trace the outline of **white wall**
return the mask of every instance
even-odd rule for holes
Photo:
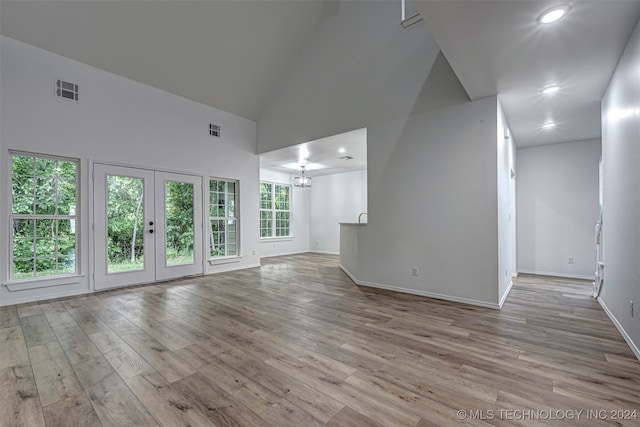
[[[258,121],[258,153],[264,152],[362,127],[367,127],[368,199],[368,226],[358,228],[358,280],[362,283],[494,307],[498,305],[498,289],[497,108],[497,97],[471,102],[447,61],[422,23],[405,30],[399,23],[397,1],[363,2],[341,2],[339,12],[325,21],[292,68]],[[420,269],[418,278],[411,275],[413,265]]]
[[[505,140],[505,128],[509,127],[506,117],[499,102],[497,102],[497,132],[498,204],[498,252],[499,300],[502,305],[507,296],[512,284],[512,277],[515,252],[515,179],[511,177],[511,171],[515,171],[515,143],[509,131],[509,138]]]
[[[310,193],[315,188],[303,188],[293,187],[294,175],[264,169],[260,169],[260,180],[292,185],[293,190],[291,203],[292,215],[292,224],[291,222],[293,236],[290,238],[269,238],[260,240],[260,256],[264,257],[300,253],[309,251],[309,236],[310,216],[309,212],[310,202]],[[315,177],[312,184],[315,186]]]
[[[492,307],[498,307],[498,222],[497,173],[497,98],[490,97],[480,100],[373,125],[368,128],[368,195],[369,217],[367,226],[358,228],[358,280],[394,289]],[[420,270],[417,277],[411,276],[414,265]]]
[[[81,220],[80,251],[82,280],[75,284],[13,292],[0,285],[0,303],[4,305],[32,300],[87,292],[90,288],[90,243],[89,190],[90,182],[89,160],[115,162],[152,168],[240,179],[241,244],[242,260],[232,265],[207,266],[207,272],[259,265],[258,196],[259,165],[255,150],[255,122],[200,104],[65,58],[6,37],[1,37],[0,82],[1,152],[2,184],[0,188],[1,209],[4,213],[0,219],[0,282],[6,281],[8,274],[8,219],[6,214],[10,176],[8,150],[19,150],[78,158],[81,162]],[[54,76],[79,83],[80,101],[75,103],[54,97]],[[222,125],[222,139],[214,139],[207,134],[210,121]]]
[[[449,73],[450,67],[439,51],[439,47],[422,22],[404,30],[400,24],[400,3],[396,0],[374,1],[342,1],[338,12],[324,21],[288,72],[258,121],[258,152],[261,153],[364,127],[379,122],[457,103],[461,96],[466,96],[457,79]],[[442,71],[435,74],[432,69]]]
[[[602,103],[602,115],[603,131],[602,135],[603,173],[603,190],[604,282],[601,294],[601,301],[614,321],[634,350],[637,357],[640,358],[640,262],[640,189],[640,22],[635,28],[611,81]],[[630,301],[635,302],[635,315],[631,318]]]
[[[599,215],[598,190],[598,166],[601,150],[600,140],[590,140],[518,149],[517,156],[517,166],[518,272],[585,278],[593,278],[596,266],[594,227]],[[571,256],[574,264],[568,263]]]
[[[367,212],[367,170],[358,171],[314,177],[312,187],[310,191],[310,251],[336,254],[340,253],[340,222],[358,222],[359,213]],[[362,220],[366,223],[367,217],[363,216]]]

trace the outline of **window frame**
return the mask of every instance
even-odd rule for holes
[[[36,282],[41,284],[34,287],[64,285],[78,282],[82,274],[81,270],[82,266],[80,249],[81,243],[81,214],[82,210],[81,201],[81,160],[77,158],[15,150],[8,150],[8,157],[8,186],[8,222],[9,228],[7,261],[8,259],[6,283],[12,290],[23,289],[29,289],[34,286],[24,288],[20,285]],[[35,162],[40,159],[51,160],[73,163],[75,164],[75,211],[74,215],[50,214],[38,214],[34,212],[29,214],[13,213],[14,201],[14,193],[13,186],[14,182],[13,163],[14,156],[31,157]],[[40,220],[69,220],[74,221],[74,271],[38,276],[37,270],[33,270],[37,275],[15,278],[14,265],[15,229],[13,225],[15,220],[29,220],[34,221],[34,234],[35,232],[35,221]],[[37,175],[34,165],[33,179],[44,178]],[[58,259],[58,246],[56,242],[56,249],[53,256]],[[34,246],[34,265],[38,258]],[[59,239],[58,229],[56,231],[55,241]],[[58,191],[56,191],[56,203],[58,200]],[[56,187],[59,178],[56,174]],[[34,192],[38,189],[34,183]],[[38,239],[33,236],[34,242]],[[34,194],[33,193],[35,207],[35,193]],[[57,261],[56,262],[56,270],[58,270]]]
[[[259,214],[259,228],[260,240],[289,240],[293,239],[293,186],[288,183],[282,183],[262,180],[260,181]],[[276,187],[287,187],[289,191],[288,209],[276,209]],[[276,235],[277,231],[277,213],[284,213],[289,213],[288,225],[289,235],[280,236]],[[262,184],[267,184],[271,186],[270,195],[271,208],[262,208]],[[262,212],[269,212],[271,215],[269,228],[271,235],[262,237]]]
[[[208,185],[207,211],[208,225],[208,261],[213,264],[227,260],[231,260],[241,258],[240,219],[240,181],[237,179],[225,178],[210,176],[207,181]],[[225,221],[234,220],[236,225],[235,240],[236,253],[232,255],[222,255],[216,256],[212,255],[213,244],[212,237],[212,221],[221,221]],[[212,216],[211,213],[211,181],[222,181],[226,183],[232,183],[235,185],[234,202],[234,210],[235,216]],[[225,239],[225,253],[228,253],[229,242]],[[225,185],[225,196],[229,194]],[[225,209],[227,206],[227,202],[225,202]]]

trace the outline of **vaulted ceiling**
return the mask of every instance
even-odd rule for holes
[[[256,121],[269,98],[278,85],[282,75],[320,23],[337,10],[338,3],[319,0],[290,1],[282,0],[216,0],[210,1],[170,0],[101,0],[93,1],[27,0],[1,0],[0,5],[0,30],[2,34],[69,58]]]
[[[339,11],[340,2],[324,0],[226,0],[204,1],[178,0],[102,0],[98,1],[34,0],[0,0],[0,32],[4,35],[70,58],[220,109],[254,120],[258,119],[297,57],[323,21]],[[543,0],[488,0],[450,1],[416,0],[415,5],[427,23],[414,29],[431,32],[472,100],[498,94],[510,123],[512,133],[519,147],[600,137],[600,101],[634,25],[640,16],[640,0],[567,0],[571,9],[566,17],[554,24],[542,25],[536,20],[543,11],[558,2]],[[553,82],[562,88],[552,96],[542,96],[541,89]],[[545,130],[540,126],[551,119],[558,124],[553,129]]]

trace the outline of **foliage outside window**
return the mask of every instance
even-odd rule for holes
[[[37,156],[13,153],[11,157],[12,177],[12,195],[10,221],[11,226],[10,249],[11,262],[10,279],[21,279],[61,275],[78,273],[77,260],[77,235],[76,230],[78,222],[77,208],[77,185],[78,161],[53,157]]]
[[[165,182],[165,218],[166,266],[189,264],[194,264],[195,256],[194,244],[195,240],[194,209],[194,186],[190,183],[171,181]]]
[[[144,180],[140,178],[112,175],[108,175],[106,180],[107,186],[107,256],[108,273],[144,269]]]
[[[211,179],[209,182],[209,193],[210,200],[209,204],[210,222],[210,255],[213,259],[215,257],[238,256],[238,214],[237,210],[238,202],[238,181],[219,179]]]
[[[268,182],[261,182],[260,187],[260,238],[281,237],[291,237],[291,186],[287,185]]]

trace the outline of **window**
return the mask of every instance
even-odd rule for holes
[[[78,216],[76,211],[78,193],[77,188],[78,160],[11,153],[12,170],[12,197],[10,221],[11,226],[10,253],[11,260],[10,279],[21,279],[61,275],[78,273],[76,253],[78,244],[77,233]]]
[[[238,214],[237,210],[238,202],[238,181],[219,179],[210,179],[209,184],[210,204],[209,202],[210,222],[210,255],[212,258],[217,257],[238,256]]]
[[[261,182],[260,191],[260,238],[283,237],[291,237],[291,230],[290,226],[291,220],[291,185],[279,184],[268,182]]]

